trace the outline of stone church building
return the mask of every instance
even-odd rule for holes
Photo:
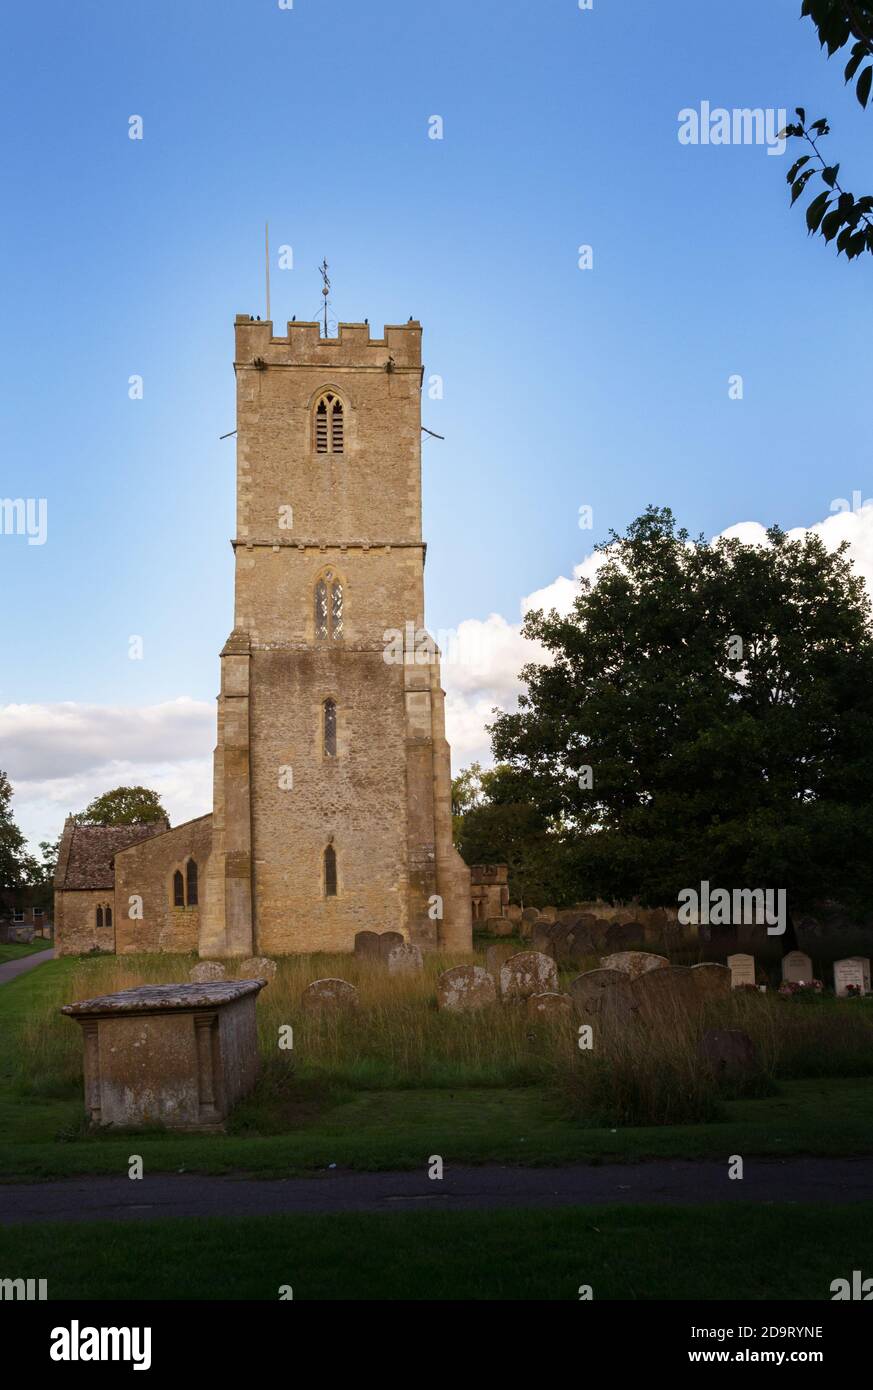
[[[196,951],[207,957],[351,950],[358,930],[397,930],[426,949],[471,950],[471,875],[452,843],[449,747],[446,740],[438,653],[424,633],[424,544],[421,521],[421,325],[413,320],[372,339],[368,325],[340,324],[337,338],[322,337],[317,323],[291,322],[286,337],[273,337],[272,324],[237,315],[235,365],[237,388],[237,501],[234,624],[221,656],[212,814],[178,826],[87,827],[65,824],[55,881],[55,925],[58,951]]]

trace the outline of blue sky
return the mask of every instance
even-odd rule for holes
[[[870,191],[873,120],[843,85],[840,58],[827,62],[797,0],[738,0],[726,7],[689,0],[598,0],[585,12],[572,0],[298,0],[286,11],[274,0],[96,0],[78,7],[52,0],[6,11],[2,126],[4,183],[1,496],[47,498],[48,543],[0,535],[5,642],[0,707],[72,702],[115,709],[214,699],[219,650],[231,625],[235,443],[218,437],[235,426],[231,326],[235,312],[263,313],[263,222],[269,217],[273,246],[292,245],[295,269],[273,272],[273,322],[312,317],[320,299],[317,263],[328,256],[336,318],[376,324],[421,318],[427,371],[444,377],[444,400],[424,400],[424,423],[447,438],[423,446],[428,618],[434,631],[499,614],[516,623],[522,597],[571,572],[611,527],[620,530],[650,501],[671,505],[689,529],[713,534],[743,520],[805,527],[826,518],[833,497],[873,493],[868,455],[870,258],[850,264],[806,235],[800,208],[789,211],[784,173],[800,149],[772,158],[763,146],[680,146],[677,116],[682,107],[796,107],[832,119],[827,148],[848,188]],[[0,763],[40,806],[53,769],[19,757],[0,729]],[[144,660],[128,660],[129,635],[144,637]],[[593,245],[594,269],[577,268],[577,247]],[[744,400],[728,399],[728,377],[743,375]],[[144,377],[143,400],[128,400],[129,375]],[[128,139],[130,115],[143,116],[144,140]],[[444,139],[428,139],[428,117],[443,117]],[[593,506],[593,530],[578,529],[581,504]]]

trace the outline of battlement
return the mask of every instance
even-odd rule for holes
[[[421,371],[421,323],[415,319],[401,325],[385,325],[382,337],[372,337],[370,326],[365,323],[339,323],[337,337],[323,337],[319,322],[305,321],[288,321],[286,337],[274,337],[272,321],[255,321],[248,315],[238,314],[235,319],[236,348],[235,367],[248,369],[258,363],[265,367],[366,367],[384,370],[389,366],[395,371]]]

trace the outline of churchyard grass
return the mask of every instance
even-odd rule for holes
[[[282,959],[277,977],[261,994],[259,1022],[264,1068],[258,1088],[234,1111],[227,1136],[143,1135],[136,1140],[151,1171],[245,1171],[276,1175],[317,1170],[332,1163],[359,1170],[416,1167],[423,1153],[444,1152],[455,1162],[553,1163],[641,1158],[715,1156],[726,1152],[847,1154],[869,1152],[873,1129],[873,1087],[864,1079],[873,1072],[873,1001],[816,999],[808,1004],[738,992],[712,1006],[713,1023],[744,1027],[756,1037],[774,1093],[757,1099],[716,1096],[712,1106],[673,1108],[656,1064],[644,1067],[634,1095],[613,1084],[611,1110],[603,1106],[605,1091],[580,1089],[575,1025],[532,1023],[524,1008],[499,1008],[463,1018],[440,1013],[433,1003],[435,976],[445,961],[428,962],[423,976],[390,977],[347,956]],[[0,1171],[6,1178],[121,1172],[130,1149],[128,1139],[86,1132],[83,1113],[81,1035],[57,1010],[62,1003],[142,983],[186,979],[191,957],[104,957],[56,960],[0,987]],[[300,1016],[295,1003],[308,980],[341,973],[361,988],[359,1016],[334,1018]],[[278,1048],[279,1027],[294,1027],[294,1049]],[[631,1077],[635,1054],[627,1049],[622,1076]]]
[[[52,949],[54,943],[48,939],[37,939],[30,943],[0,943],[0,965]]]
[[[261,1217],[82,1223],[29,1224],[0,1230],[0,1254],[5,1268],[37,1271],[47,1277],[49,1299],[278,1300],[281,1286],[291,1286],[294,1300],[578,1300],[580,1285],[591,1285],[594,1300],[828,1300],[832,1279],[867,1265],[873,1229],[873,1202],[844,1205],[763,1205],[739,1203],[689,1206],[610,1206],[529,1211],[288,1215]]]

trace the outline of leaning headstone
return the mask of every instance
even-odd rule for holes
[[[742,1030],[726,1029],[708,1030],[704,1033],[699,1046],[700,1057],[718,1080],[724,1078],[735,1080],[745,1077],[757,1070],[758,1064],[757,1052],[753,1040]]]
[[[239,970],[239,979],[264,979],[269,980],[275,978],[277,971],[277,965],[274,960],[264,957],[252,957],[243,961]]]
[[[573,999],[568,993],[548,991],[533,995],[528,997],[526,1006],[529,1013],[536,1016],[555,1017],[565,1017],[573,1012]]]
[[[437,1000],[439,1008],[455,1012],[476,1010],[496,1003],[497,992],[494,978],[485,968],[475,965],[461,965],[442,972],[437,981]]]
[[[849,996],[850,992],[854,994],[866,994],[870,992],[870,968],[868,959],[859,957],[841,959],[834,962],[834,986],[836,996],[840,998]]]
[[[169,1129],[221,1131],[234,1104],[254,1086],[260,1069],[255,1005],[263,980],[247,980],[143,986],[67,1005],[61,1011],[82,1026],[84,1047],[85,1103],[91,1122],[106,1127],[138,1128],[159,1125]]]
[[[517,954],[517,949],[514,944],[504,943],[490,944],[485,950],[485,968],[494,979],[496,984],[499,980],[499,973],[502,966],[512,955]]]
[[[690,967],[690,975],[695,987],[702,996],[706,998],[728,995],[731,989],[731,973],[728,967],[714,962],[702,962]]]
[[[571,982],[569,991],[578,1014],[584,1017],[600,1017],[609,1016],[621,1019],[629,1017],[635,1006],[629,975],[622,971],[602,968],[582,973]]]
[[[623,923],[611,923],[606,926],[604,934],[604,942],[606,949],[610,952],[621,952],[632,948],[644,939],[644,935],[642,927],[632,921]]]
[[[782,957],[782,982],[799,983],[810,983],[813,979],[813,967],[811,959],[806,953],[799,951],[791,951]]]
[[[504,963],[500,971],[500,994],[504,1001],[513,1002],[529,998],[533,994],[558,991],[558,974],[555,962],[551,957],[540,952],[530,951],[516,953]]]
[[[221,962],[209,960],[203,960],[194,965],[189,971],[189,980],[194,983],[205,983],[226,979],[226,968]]]
[[[301,1007],[309,1012],[340,1010],[355,1008],[359,1003],[358,990],[350,983],[338,978],[325,978],[311,982],[301,993]]]
[[[727,964],[731,974],[731,987],[734,989],[746,986],[756,986],[756,967],[754,955],[744,953],[736,953],[727,957]]]
[[[365,959],[377,959],[380,955],[380,938],[378,933],[368,930],[356,933],[354,940],[354,957]]]
[[[555,950],[552,925],[543,921],[532,924],[533,929],[531,935],[531,949],[538,952],[549,955],[554,959]]]
[[[600,960],[602,968],[622,971],[633,978],[652,970],[669,967],[670,963],[666,957],[648,952],[636,951],[614,953]]]
[[[419,973],[423,970],[423,958],[421,948],[415,943],[403,942],[399,945],[394,946],[387,956],[387,969],[389,975]]]

